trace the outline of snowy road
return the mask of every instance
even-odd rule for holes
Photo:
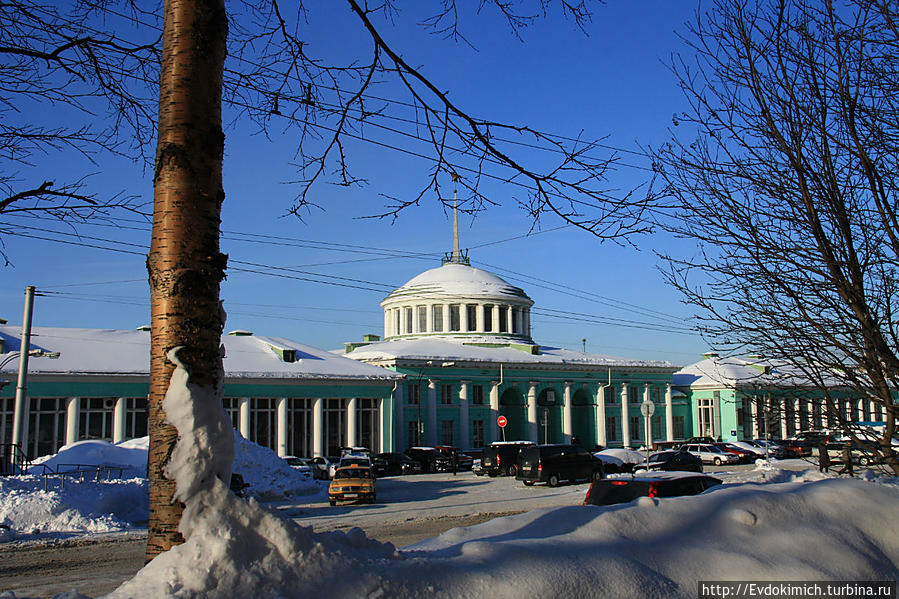
[[[301,524],[311,526],[318,532],[361,527],[369,537],[393,543],[399,547],[432,537],[452,528],[477,524],[498,516],[517,513],[535,508],[577,504],[582,501],[587,488],[585,484],[562,486],[554,489],[543,486],[527,487],[511,478],[476,477],[470,473],[434,474],[378,479],[378,502],[372,505],[343,504],[335,507],[329,505],[324,481],[318,494],[297,500],[266,504]],[[111,591],[143,566],[145,533],[104,534],[102,539],[87,537],[51,542],[0,545],[0,591],[14,591],[18,597],[51,597],[55,594],[76,589],[85,594],[96,597]]]

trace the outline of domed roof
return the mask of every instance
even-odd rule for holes
[[[448,262],[444,265],[423,272],[389,294],[382,304],[405,300],[411,297],[423,299],[482,299],[501,300],[517,304],[532,305],[533,302],[522,289],[512,285],[493,273],[465,264],[454,262]]]

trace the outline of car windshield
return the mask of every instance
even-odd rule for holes
[[[661,453],[653,455],[649,459],[650,462],[663,462],[668,460],[673,454],[665,452],[667,453]]]
[[[337,471],[334,478],[337,479],[362,478],[366,479],[371,478],[371,473],[369,469],[365,468],[345,468]]]

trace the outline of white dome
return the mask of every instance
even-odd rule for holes
[[[510,284],[495,274],[458,262],[448,262],[440,267],[425,271],[391,293],[381,303],[385,315],[384,338],[388,339],[427,336],[447,336],[472,340],[476,337],[479,342],[526,342],[530,340],[530,309],[534,303],[522,289]],[[492,338],[485,341],[484,336]]]
[[[463,264],[449,262],[440,267],[431,269],[420,274],[388,295],[382,303],[382,306],[400,301],[404,302],[414,297],[418,299],[436,301],[489,300],[510,302],[520,305],[532,306],[533,302],[522,289],[512,285],[493,273]]]

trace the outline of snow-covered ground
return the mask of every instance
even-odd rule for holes
[[[726,483],[698,497],[659,499],[644,498],[630,504],[604,507],[581,506],[586,486],[526,487],[510,479],[492,479],[463,475],[429,475],[383,482],[379,504],[354,511],[328,507],[323,483],[293,472],[272,452],[237,437],[236,466],[260,495],[294,507],[287,513],[313,521],[324,518],[400,518],[429,509],[455,515],[471,511],[472,500],[496,510],[528,509],[526,495],[551,506],[465,528],[458,528],[402,549],[367,539],[362,531],[315,533],[250,501],[235,498],[223,485],[212,490],[214,510],[182,546],[158,557],[131,581],[124,584],[112,597],[301,597],[317,592],[350,597],[591,597],[595,596],[642,597],[695,596],[697,580],[772,580],[776,579],[895,580],[899,571],[899,480],[882,478],[852,479],[823,475],[797,459],[715,474]],[[66,486],[43,489],[40,476],[0,478],[0,521],[10,527],[0,538],[26,538],[54,532],[89,534],[146,525],[146,480],[140,477],[104,483],[67,481]],[[74,445],[44,463],[131,464],[138,468],[145,462],[146,442],[115,446],[94,441]],[[293,476],[294,484],[285,485],[278,479]]]

